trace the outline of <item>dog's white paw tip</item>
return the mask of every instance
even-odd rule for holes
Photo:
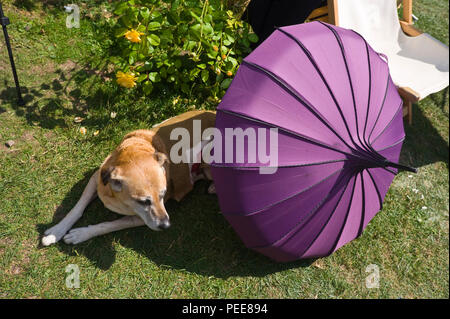
[[[57,242],[56,237],[57,236],[50,234],[52,235],[44,236],[42,239],[42,243],[44,246],[48,246]]]

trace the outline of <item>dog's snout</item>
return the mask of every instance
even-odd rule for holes
[[[170,222],[168,218],[166,218],[164,219],[159,222],[158,227],[159,229],[164,230],[170,227]]]

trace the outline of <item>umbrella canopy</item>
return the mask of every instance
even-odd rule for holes
[[[213,160],[212,171],[220,206],[223,214],[247,246],[278,261],[290,261],[302,258],[326,256],[360,235],[369,222],[382,207],[384,198],[393,179],[399,169],[416,170],[397,163],[405,136],[402,118],[402,101],[390,77],[387,62],[356,32],[319,22],[313,22],[278,29],[244,60],[218,108],[215,127],[221,132],[222,140],[214,139],[214,151],[223,150],[222,154]],[[270,149],[277,153],[276,169],[273,174],[262,173],[261,167],[272,168],[273,162],[251,154],[268,154]],[[226,134],[229,129],[247,133],[241,140],[242,149],[238,151],[236,135]],[[234,141],[236,149],[232,155],[226,153],[229,141]],[[270,129],[277,129],[277,139],[270,139]],[[254,143],[262,137],[262,143]]]

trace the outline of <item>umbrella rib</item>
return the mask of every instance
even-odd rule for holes
[[[373,156],[375,160],[380,159],[379,154],[375,153],[374,153],[370,150],[365,147],[367,147],[361,140],[359,133],[358,117],[354,92],[353,84],[348,65],[348,62],[345,53],[344,44],[343,46],[342,40],[338,33],[333,28],[326,24],[320,21],[319,22],[331,31],[336,39],[337,42],[340,48],[342,56],[345,66],[348,78],[352,96],[353,106],[355,114],[356,129],[357,137],[362,146],[363,151],[367,152],[369,156]],[[359,148],[359,147],[355,142],[355,146]]]
[[[289,238],[293,236],[301,230],[302,230],[304,226],[308,223],[309,220],[320,207],[324,204],[336,188],[336,185],[334,185],[322,200],[305,216],[303,217],[288,231],[282,237],[267,245],[260,246],[256,246],[248,247],[253,249],[258,248],[264,248],[272,246],[287,238]],[[349,174],[351,179],[352,174],[350,173]],[[306,218],[306,222],[304,222],[305,220]],[[297,229],[295,228],[300,227]]]
[[[252,212],[245,214],[245,216],[250,216],[258,214],[267,210],[286,201],[291,199],[302,194],[326,181],[338,173],[344,171],[344,168],[342,168],[338,170],[327,176],[321,180],[310,186],[298,192],[271,204]],[[232,214],[222,213],[225,215],[236,215],[231,213]]]
[[[288,32],[280,28],[276,29],[281,32],[292,40],[297,43],[297,44],[302,50],[305,54],[315,69],[317,73],[326,87],[332,98],[341,117],[346,128],[348,136],[351,138],[352,143],[356,145],[344,116],[341,108],[335,96],[328,83],[324,77],[321,71],[309,50],[305,47],[303,43],[291,34]],[[352,149],[346,142],[344,142],[348,147]]]
[[[401,139],[390,145],[378,150],[378,152],[381,152],[387,149],[394,147],[400,143],[404,141],[406,136],[404,135]]]
[[[387,80],[384,96],[383,99],[382,104],[379,111],[376,119],[368,138],[369,143],[374,130],[377,124],[380,117],[382,111],[384,107],[390,82],[389,83],[389,79],[390,77],[388,73]]]
[[[304,140],[321,147],[352,157],[361,158],[359,159],[364,159],[357,155],[340,150],[329,145],[315,140],[311,138],[290,130],[279,126],[274,124],[250,117],[240,113],[228,110],[218,109],[218,111],[231,115],[245,119],[254,122],[275,128],[276,128],[284,132],[288,133]]]
[[[368,63],[369,81],[369,87],[368,96],[367,109],[364,128],[363,135],[363,139],[367,147],[381,158],[385,158],[375,150],[369,142],[366,135],[367,131],[367,127],[368,119],[370,108],[372,92],[372,70],[370,61],[369,46],[367,42],[360,34],[353,30],[352,30],[355,34],[359,36],[364,42],[365,43],[367,58]]]
[[[388,123],[384,129],[379,133],[371,143],[372,144],[374,144],[379,137],[388,129],[393,122],[396,117],[401,110],[402,112],[402,105],[403,103],[401,102],[399,107],[392,118]]]
[[[334,94],[325,78],[324,78],[323,74],[317,64],[309,50],[305,47],[303,43],[291,34],[288,32],[280,28],[276,29],[281,32],[292,40],[297,43],[297,44],[302,50],[305,54],[315,69],[317,73],[326,87],[332,98],[341,117],[346,128],[348,134],[352,142],[357,148],[355,151],[359,151],[360,153],[371,156],[366,150],[360,148],[354,140],[349,128],[346,120],[344,114],[343,116],[342,110],[334,95]],[[345,145],[352,149],[348,144],[344,141]]]
[[[366,160],[366,159],[355,154],[349,153],[332,147],[326,144],[316,141],[315,140],[292,131],[264,121],[246,116],[246,115],[232,111],[220,109],[216,110],[218,111],[254,122],[273,127],[307,141],[312,144],[335,151],[348,156],[359,159]],[[375,162],[381,167],[386,170],[395,175],[397,173],[387,168],[382,166],[382,163]]]
[[[302,253],[303,254],[299,254],[299,258],[304,255],[304,253],[308,252],[308,251],[320,236],[325,229],[329,222],[333,216],[343,197],[349,185],[349,183],[347,183],[335,206],[324,225],[322,227],[318,234],[317,234],[313,240],[308,246]]]
[[[242,63],[253,67],[261,71],[268,76],[292,95],[301,103],[321,122],[340,140],[347,146],[350,150],[357,151],[346,142],[324,118],[317,113],[312,105],[301,97],[297,91],[290,86],[290,85],[273,73],[265,68],[255,63],[244,60]]]
[[[342,235],[344,229],[347,222],[348,218],[351,208],[353,200],[353,197],[355,192],[357,175],[356,174],[355,179],[349,204],[348,207],[345,218],[341,228],[339,232],[339,234],[332,247],[326,255],[330,255],[336,248]]]
[[[372,145],[375,141],[374,140],[371,144],[369,140],[377,123],[379,117],[381,112],[381,108],[379,113],[378,115],[375,123],[369,136],[369,137],[366,142],[370,148],[371,149],[375,152],[380,152],[373,149]],[[365,38],[360,34],[354,30],[350,30],[352,31],[357,35],[365,42],[367,55],[368,57],[368,61],[370,61],[370,57],[368,49],[369,45]],[[370,108],[370,101],[371,89],[371,85],[369,85],[369,92],[368,111]],[[382,108],[384,105],[384,103],[387,93],[389,81],[389,75],[388,77],[388,84],[387,84],[384,98]],[[366,136],[366,127],[365,125],[364,132],[364,140]],[[371,83],[371,71],[369,71],[369,80]],[[366,126],[367,124],[368,116],[369,112],[367,112],[366,117]],[[371,70],[370,63],[369,64],[369,70]],[[394,119],[397,114],[397,112],[394,116]],[[388,125],[391,125],[391,120],[390,122]],[[381,135],[383,132],[379,134]],[[401,104],[402,106],[402,101]]]
[[[387,83],[383,100],[381,107],[378,113],[377,118],[373,127],[370,134],[369,133],[369,137],[368,139],[370,144],[370,139],[377,124],[381,114],[381,112],[384,107],[387,94],[389,86],[389,81],[390,77],[388,73],[387,82]],[[394,175],[397,175],[397,173],[386,167],[382,166],[379,166]],[[387,160],[384,158],[383,156],[384,160]],[[402,105],[402,102],[401,103]]]
[[[343,45],[342,40],[335,30],[333,29],[329,26],[323,23],[320,23],[329,29],[333,34],[340,48],[342,57],[343,59],[346,70],[351,92],[353,105],[354,110],[355,114],[356,129],[357,135],[359,142],[363,145],[359,136],[359,131],[358,118],[355,99],[353,85],[352,79],[349,70],[347,60],[345,53],[345,50]]]
[[[366,169],[367,172],[375,188],[379,201],[380,208],[379,209],[380,211],[383,207],[383,201],[381,195],[381,194],[377,185],[375,182],[374,177],[373,178],[372,174],[369,169]]]
[[[372,71],[371,67],[369,50],[367,42],[364,41],[365,43],[367,58],[368,62],[369,82],[368,98],[366,115],[364,128],[363,135],[363,139],[368,147],[373,150],[373,148],[371,147],[366,139],[366,134],[368,118],[369,113],[370,109],[370,105],[372,90],[371,85],[372,87]],[[359,35],[357,32],[353,32],[355,33]]]
[[[228,168],[238,170],[249,170],[263,168],[295,168],[300,167],[313,166],[327,164],[341,162],[347,161],[350,159],[342,159],[338,160],[334,160],[318,162],[303,164],[286,165],[276,166],[244,166],[240,167],[234,166],[222,165],[214,163],[212,163],[209,165],[213,167],[224,168]]]
[[[370,143],[370,139],[376,126],[382,110],[385,104],[385,100],[386,98],[389,85],[389,75],[386,87],[385,93],[381,107],[374,125],[369,136],[369,144],[372,149],[373,149],[372,145],[384,132],[392,123],[395,118],[400,110],[402,110],[402,106],[403,102],[400,102],[400,104],[399,108],[394,115],[387,125],[380,134],[376,137],[374,141]],[[382,150],[388,149],[387,148],[395,146],[403,140],[404,140],[404,136],[401,140],[383,149],[375,151],[378,155]],[[386,167],[382,167],[382,168],[391,173],[395,175],[397,175],[397,173],[396,172],[391,170]]]
[[[374,152],[376,152],[371,145],[366,137],[366,136],[368,117],[370,109],[370,104],[372,93],[372,70],[370,61],[369,46],[367,42],[362,35],[361,35],[357,32],[353,30],[351,30],[352,32],[358,36],[364,41],[366,49],[367,60],[368,62],[369,85],[368,96],[367,109],[364,128],[363,135],[363,139],[366,144],[366,146]]]
[[[362,202],[362,208],[360,224],[357,236],[358,237],[362,234],[363,230],[364,223],[366,210],[366,201],[364,181],[363,173],[362,170],[360,174],[361,178],[361,184]]]

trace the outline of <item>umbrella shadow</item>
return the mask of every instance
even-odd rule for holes
[[[314,259],[285,263],[277,263],[264,256],[245,247],[234,231],[225,219],[219,212],[217,197],[206,193],[208,184],[205,180],[196,183],[194,190],[179,203],[170,200],[166,205],[173,225],[168,230],[155,232],[144,226],[112,233],[92,239],[84,243],[74,246],[60,242],[56,244],[60,251],[70,256],[82,255],[89,259],[98,269],[107,270],[116,262],[116,244],[128,248],[147,258],[162,268],[177,269],[209,277],[226,278],[233,276],[260,276],[300,267],[307,267],[313,263]],[[45,230],[59,222],[76,203],[94,170],[87,172],[82,180],[75,184],[67,194],[55,213],[52,222],[47,224],[39,224],[36,227],[41,237]],[[98,198],[89,205],[80,221],[76,223],[74,227],[81,227],[120,218],[120,216],[107,210]],[[41,245],[39,249],[47,249]]]
[[[449,162],[449,145],[444,139],[428,118],[423,113],[416,103],[413,106],[413,125],[405,125],[405,129],[406,137],[400,158],[400,162],[415,167],[420,167],[438,162],[444,162],[448,168]],[[448,94],[444,94],[441,107],[444,108]]]

